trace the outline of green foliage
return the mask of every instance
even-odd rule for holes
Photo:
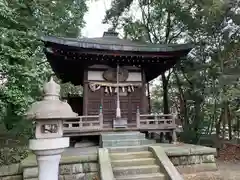
[[[72,94],[73,95],[83,96],[82,95],[83,91],[82,86],[74,86],[73,84],[69,83],[63,83],[65,84],[61,84],[61,97],[67,97],[67,96]]]
[[[20,123],[25,112],[29,105],[41,95],[41,87],[44,81],[48,79],[51,72],[49,65],[47,63],[42,51],[42,44],[39,39],[39,34],[52,34],[58,36],[78,37],[84,24],[83,20],[83,16],[87,9],[86,8],[85,1],[69,0],[63,1],[37,1],[33,0],[21,1],[16,0],[14,1],[2,1],[0,5],[1,14],[0,15],[1,22],[0,26],[1,34],[1,39],[0,68],[1,78],[5,80],[1,85],[0,93],[1,99],[0,103],[2,112],[1,112],[0,117],[8,129],[11,129]]]
[[[120,3],[120,0],[114,0],[112,8],[107,11],[106,19],[124,30],[125,38],[151,42],[156,43],[168,43],[191,42],[196,45],[187,58],[182,60],[171,70],[161,77],[167,80],[153,85],[151,95],[153,112],[163,112],[164,102],[164,98],[168,100],[169,105],[173,105],[178,109],[179,117],[183,125],[184,132],[181,136],[185,142],[196,143],[204,130],[207,133],[211,133],[215,126],[229,124],[229,133],[233,125],[240,130],[239,116],[236,112],[240,105],[238,96],[240,92],[239,79],[240,73],[239,64],[240,36],[239,12],[239,1],[223,1],[215,0],[209,1],[187,0],[149,0],[129,1],[126,3]],[[139,17],[134,17],[130,11],[126,13],[125,9],[131,9],[134,3],[138,5]],[[168,98],[165,94],[164,91],[168,91]],[[116,6],[124,6],[117,9]],[[168,88],[164,89],[164,83]]]
[[[42,92],[42,85],[49,77],[52,74],[51,69],[43,53],[43,45],[40,39],[40,35],[44,34],[48,35],[49,34],[57,36],[77,37],[81,35],[81,29],[84,25],[83,17],[87,9],[86,5],[84,0],[45,1],[29,0],[14,0],[10,1],[6,0],[1,0],[0,5],[0,89],[0,124],[5,126],[6,130],[5,134],[1,134],[0,137],[6,138],[10,135],[18,136],[20,135],[29,138],[32,134],[33,124],[25,122],[24,115],[30,104],[39,99]],[[16,161],[22,158],[19,156]],[[1,154],[1,158],[5,155]],[[8,160],[11,162],[14,160]],[[17,153],[14,149],[13,151]]]
[[[21,160],[25,159],[28,155],[28,149],[27,147],[23,148],[15,147],[11,148],[5,147],[1,149],[0,150],[0,166],[2,165],[6,165],[13,164],[21,162]]]

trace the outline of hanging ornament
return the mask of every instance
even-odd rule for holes
[[[105,91],[103,92],[108,93],[108,89],[109,88],[105,87]]]
[[[134,92],[134,88],[132,84],[131,87],[131,91]]]
[[[131,88],[132,87],[128,86],[128,92],[131,92]]]
[[[122,87],[122,91],[124,94],[125,90],[125,87]]]
[[[94,92],[100,89],[101,87],[101,86],[94,83],[90,83],[89,86],[90,89],[92,89],[90,90]]]
[[[116,87],[114,92],[117,93],[117,87]]]
[[[109,90],[109,92],[112,93],[112,87],[110,85]]]
[[[98,90],[102,87],[101,86],[96,84],[96,90]]]

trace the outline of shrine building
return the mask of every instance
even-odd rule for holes
[[[176,126],[173,114],[163,114],[155,115],[151,114],[150,99],[148,82],[152,80],[174,66],[177,62],[186,57],[193,47],[191,44],[153,44],[127,40],[118,38],[118,33],[110,31],[104,33],[103,37],[97,38],[84,38],[74,39],[48,36],[42,37],[45,47],[44,51],[48,61],[57,77],[61,79],[63,83],[70,82],[75,85],[81,85],[83,88],[83,98],[69,97],[68,102],[72,108],[79,116],[75,119],[68,119],[64,121],[64,133],[70,136],[88,134],[97,134],[101,132],[119,130],[130,131],[134,130],[146,132],[146,131],[159,130],[173,132]]]

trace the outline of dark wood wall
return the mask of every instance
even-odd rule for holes
[[[116,116],[116,93],[112,93],[108,94],[104,92],[104,87],[94,92],[89,88],[89,83],[87,80],[87,70],[86,70],[84,79],[85,79],[84,83],[83,102],[84,115],[95,115],[99,114],[100,105],[102,105],[104,121],[104,124],[112,124],[113,120]],[[147,113],[148,111],[148,107],[149,107],[147,98],[145,94],[145,83],[143,80],[143,86],[141,87],[135,87],[133,92],[128,93],[127,96],[120,96],[120,103],[121,113],[122,117],[127,118],[128,118],[128,123],[135,123],[136,119],[136,115],[137,107],[139,107],[141,113]],[[142,78],[144,81],[144,74],[142,74]]]

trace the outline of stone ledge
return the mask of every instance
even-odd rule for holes
[[[71,164],[78,163],[93,162],[97,162],[98,158],[97,152],[96,154],[87,155],[75,156],[62,156],[61,160],[60,161],[60,165],[63,164]],[[33,167],[37,166],[37,163],[35,155],[32,155],[30,156],[21,162],[20,166],[22,167],[20,168]]]
[[[181,175],[184,177],[184,180],[212,180],[210,179],[219,180],[224,180],[221,176],[219,172],[217,171],[213,172],[205,172],[195,173],[189,174],[185,174]]]
[[[198,155],[207,155],[211,154],[215,155],[216,153],[216,149],[214,148],[189,144],[182,144],[178,143],[180,144],[156,144],[153,146],[161,146],[164,150],[168,156],[181,156]]]
[[[195,173],[204,172],[213,171],[213,172],[218,170],[217,167],[216,163],[201,163],[203,164],[187,165],[176,166],[177,170],[182,174],[188,174]]]
[[[172,162],[175,166],[182,165],[200,164],[203,163],[215,163],[215,159],[214,155],[190,155],[188,156],[171,156],[169,157]]]

